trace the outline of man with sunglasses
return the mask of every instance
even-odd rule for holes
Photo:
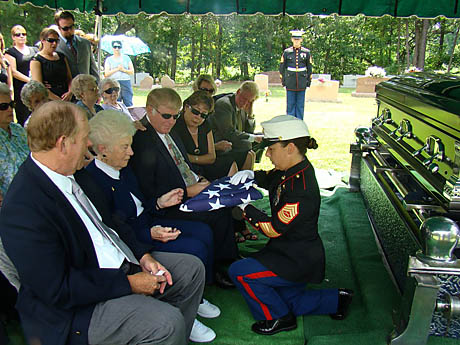
[[[122,41],[113,41],[112,44],[113,51],[113,55],[109,56],[106,60],[104,66],[104,73],[106,78],[110,77],[118,81],[120,85],[120,91],[118,101],[122,101],[126,107],[131,107],[133,104],[132,100],[133,96],[133,92],[131,82],[131,78],[130,76],[134,74],[134,68],[131,59],[126,55],[121,53],[122,47]]]
[[[59,33],[61,39],[55,51],[63,53],[67,57],[71,70],[72,78],[79,74],[90,74],[94,76],[99,84],[99,75],[98,70],[92,50],[91,42],[86,39],[75,34],[75,19],[72,13],[68,11],[59,11],[54,15],[55,22],[59,29],[58,33]]]
[[[179,116],[182,104],[180,96],[173,89],[165,88],[159,88],[151,91],[147,98],[146,110],[147,114],[140,122],[146,127],[146,131],[139,131],[134,135],[132,147],[134,154],[129,163],[137,178],[141,191],[148,200],[152,200],[176,188],[181,188],[185,191],[183,201],[196,195],[209,185],[208,181],[199,176],[193,171],[184,146],[178,135],[170,132]],[[226,270],[219,270],[224,264],[233,261],[237,256],[237,248],[234,238],[233,220],[229,209],[224,208],[208,212],[198,212],[188,213],[180,211],[179,205],[160,210],[165,218],[201,221],[209,225],[213,232],[214,238],[214,256],[216,271],[215,278],[218,285],[222,287],[235,287],[226,274]]]

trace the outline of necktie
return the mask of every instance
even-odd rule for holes
[[[122,253],[123,253],[127,260],[135,264],[139,264],[137,259],[129,248],[118,236],[112,229],[107,226],[98,218],[91,205],[89,200],[75,180],[71,178],[72,186],[72,192],[76,199],[78,203],[93,223],[103,236],[107,239]]]
[[[186,185],[187,186],[193,185],[197,182],[194,174],[186,162],[181,152],[177,148],[168,134],[166,134],[165,137],[168,147],[168,149],[172,156],[183,178]]]
[[[236,128],[238,131],[243,131],[242,116],[242,110],[240,109],[238,109],[236,115],[237,119]]]
[[[67,39],[67,43],[68,47],[76,59],[77,55],[77,52],[73,44],[73,39],[69,39],[68,41]]]

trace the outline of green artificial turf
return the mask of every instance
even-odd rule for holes
[[[284,332],[271,336],[262,336],[254,333],[249,329],[254,320],[244,300],[237,290],[223,290],[213,286],[206,286],[205,298],[219,306],[222,312],[221,316],[215,319],[199,319],[216,331],[218,337],[211,343],[217,345],[305,345],[385,345],[393,327],[392,317],[399,309],[400,297],[383,265],[367,215],[361,194],[348,192],[347,188],[338,188],[333,195],[322,198],[322,202],[319,223],[319,231],[323,241],[327,257],[326,270],[326,278],[322,284],[309,286],[309,288],[321,288],[344,287],[353,289],[355,293],[348,317],[342,321],[335,321],[324,315],[298,317],[298,329],[288,332]],[[247,241],[239,245],[241,254],[246,255],[263,247],[267,239],[259,233],[259,241]],[[11,345],[25,345],[18,326],[14,321],[7,326]],[[460,343],[458,339],[430,336],[427,345],[456,345]],[[268,197],[255,202],[256,207],[269,211]]]

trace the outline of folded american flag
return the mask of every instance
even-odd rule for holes
[[[253,187],[254,182],[253,179],[247,179],[245,182],[234,185],[229,182],[230,177],[224,177],[214,181],[199,194],[180,205],[180,210],[186,212],[195,212],[210,211],[225,207],[230,207],[260,199],[263,197],[262,193]]]

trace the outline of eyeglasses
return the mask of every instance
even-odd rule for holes
[[[92,88],[87,88],[87,91],[96,92],[99,90],[97,86],[96,86]]]
[[[4,111],[8,109],[10,106],[13,109],[15,107],[15,103],[16,102],[12,101],[8,103],[0,103],[0,111]]]
[[[60,39],[58,38],[46,38],[45,40],[50,43],[59,43]]]
[[[113,49],[120,49],[123,47],[119,46],[113,46]]]
[[[120,88],[118,87],[113,87],[109,88],[103,91],[104,92],[108,94],[112,94],[114,92],[119,92]]]
[[[69,26],[60,27],[60,29],[64,31],[68,31],[74,28],[74,24],[73,24]]]
[[[17,37],[26,37],[27,35],[27,33],[21,33],[23,32],[19,33],[15,33],[14,36]]]
[[[206,120],[208,118],[209,114],[207,113],[203,113],[195,109],[191,106],[189,104],[189,107],[191,111],[194,115],[199,116],[203,119]]]
[[[175,121],[176,120],[180,117],[180,112],[176,114],[173,114],[161,113],[158,109],[154,108],[156,112],[160,114],[163,118],[164,119],[168,120],[169,119],[172,117]]]
[[[204,91],[212,94],[213,92],[214,94],[214,90],[213,88],[209,89],[208,88],[200,87],[199,89],[200,91]]]

